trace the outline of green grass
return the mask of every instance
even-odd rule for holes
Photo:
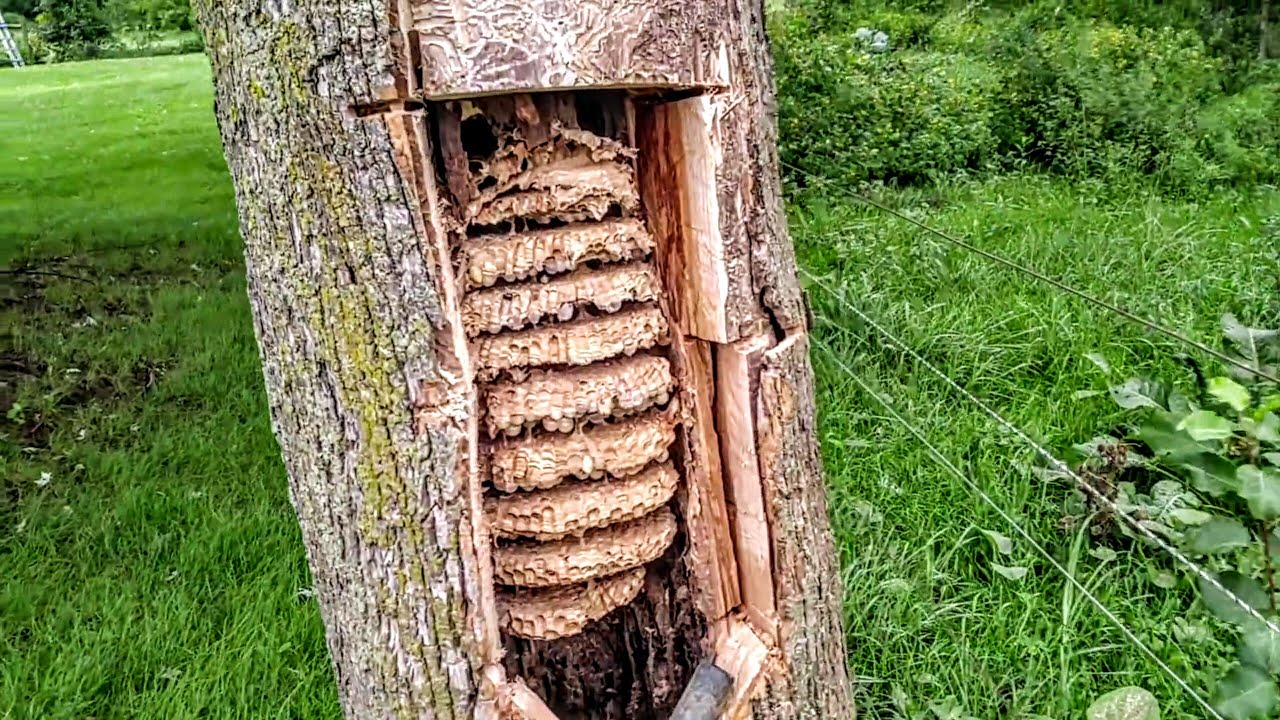
[[[936,465],[914,438],[846,377],[832,353],[912,415],[919,428],[1065,564],[1076,563],[1077,576],[1168,662],[1204,692],[1230,654],[1228,634],[1197,643],[1184,638],[1214,624],[1192,606],[1189,586],[1164,591],[1150,583],[1148,569],[1171,567],[1166,559],[1140,552],[1106,563],[1070,547],[1075,537],[1060,530],[1066,487],[1041,482],[1025,470],[1036,460],[1019,442],[843,308],[825,289],[814,286],[823,441],[833,493],[833,513],[845,561],[852,663],[865,677],[861,705],[875,717],[895,717],[903,704],[923,707],[954,696],[957,705],[978,717],[1077,717],[1094,697],[1126,683],[1145,686],[1159,696],[1169,717],[1203,717],[1194,705],[1082,598],[1067,591],[1066,581],[1016,536],[1012,557],[999,557],[982,529],[1015,536],[1009,525]],[[1180,348],[1038,282],[1023,278],[873,210],[852,207],[831,196],[810,198],[793,209],[793,228],[803,261],[817,277],[957,381],[1058,451],[1107,431],[1123,418],[1105,398],[1076,399],[1075,391],[1106,388],[1108,378],[1085,354],[1100,352],[1114,368],[1113,380],[1141,372],[1184,378],[1175,358]],[[1252,322],[1277,314],[1276,245],[1258,232],[1264,218],[1280,210],[1280,193],[1271,190],[1225,195],[1202,205],[1173,204],[1139,187],[1102,189],[1029,175],[892,195],[890,201],[938,226],[1212,343],[1220,313],[1229,310]],[[993,572],[992,563],[1029,567],[1025,580],[1012,582]]]
[[[233,198],[214,124],[207,63],[201,55],[176,58],[67,64],[6,73],[0,84],[0,238],[0,266],[74,276],[82,280],[35,274],[0,275],[0,406],[9,412],[0,448],[0,718],[337,717],[336,699],[315,601],[297,594],[309,585],[305,559],[269,422],[247,302]]]
[[[0,718],[336,717],[338,711],[317,608],[308,596],[305,560],[269,424],[247,304],[233,198],[214,127],[206,61],[195,56],[40,67],[0,76],[0,267],[25,271],[0,277],[0,409],[10,408],[0,433]],[[1206,693],[1230,655],[1229,635],[1194,639],[1210,622],[1195,607],[1189,587],[1161,591],[1147,576],[1168,561],[1138,550],[1101,562],[1059,527],[1067,488],[1033,479],[1026,450],[814,287],[821,430],[846,589],[851,662],[861,677],[859,700],[865,718],[1079,717],[1092,698],[1119,685],[1140,684],[1158,694],[1169,718],[1201,717],[1189,700],[1018,538],[1010,557],[999,556],[983,530],[1016,534],[929,458],[923,448],[833,363],[833,352],[909,414],[924,432],[1180,672]],[[1107,380],[1085,354],[1103,353],[1116,372],[1178,373],[1174,346],[1029,280],[1017,277],[834,194],[808,194],[792,204],[793,229],[804,265],[962,383],[1058,450],[1106,430],[1122,418],[1102,399],[1076,399],[1076,390],[1104,388]],[[1141,186],[1110,187],[1025,176],[953,183],[929,191],[885,193],[884,201],[1208,341],[1227,309],[1250,321],[1276,316],[1275,245],[1259,229],[1280,207],[1275,189],[1229,194],[1195,206],[1164,199]],[[997,575],[993,563],[1030,569],[1020,582]]]

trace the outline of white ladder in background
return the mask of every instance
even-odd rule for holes
[[[23,58],[7,23],[4,19],[2,14],[0,14],[0,44],[6,53],[11,64],[15,67],[21,67],[25,65]]]

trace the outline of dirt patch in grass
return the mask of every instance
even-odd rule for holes
[[[0,311],[9,311],[21,313],[36,313],[46,311],[45,294],[47,283],[42,275],[11,271],[3,271],[0,275]]]
[[[19,384],[43,376],[46,369],[45,364],[34,356],[12,349],[2,349],[0,353],[0,413],[7,417],[11,414],[17,401]],[[10,339],[6,338],[0,341],[6,348],[13,343]]]
[[[22,338],[39,338],[98,325],[130,326],[149,317],[148,297],[152,286],[163,283],[161,274],[112,273],[112,260],[103,257],[101,269],[92,264],[95,258],[56,257],[21,260],[0,272],[0,323],[15,329],[13,334],[0,335],[0,443],[25,452],[49,450],[56,428],[87,409],[117,406],[138,401],[155,389],[174,358],[124,360],[110,358],[91,347],[63,357],[62,340],[43,349],[18,348]]]

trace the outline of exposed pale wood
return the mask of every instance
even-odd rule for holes
[[[564,322],[572,319],[582,307],[592,307],[606,313],[616,312],[626,303],[655,301],[661,292],[658,278],[648,263],[632,263],[623,265],[614,265],[599,269],[585,268],[542,282],[532,282],[487,289],[468,293],[462,304],[462,320],[469,336],[474,336],[483,332],[497,333],[507,329],[521,329],[538,323],[545,318],[554,318]]]
[[[489,435],[494,437],[514,428],[543,426],[550,421],[558,428],[567,420],[571,431],[579,420],[595,421],[626,416],[668,403],[675,388],[669,360],[658,355],[636,355],[582,367],[535,371],[520,381],[497,382],[486,386],[482,392]]]
[[[711,622],[723,617],[741,602],[736,563],[725,499],[718,440],[715,428],[713,361],[709,344],[692,337],[672,343],[672,360],[681,391],[680,407],[685,417],[683,440],[686,495],[683,514],[689,536],[688,553],[690,568],[695,578],[695,601],[703,615]]]
[[[563,324],[547,325],[527,330],[477,338],[472,344],[474,358],[481,371],[495,371],[556,365],[586,365],[652,348],[665,340],[668,330],[666,317],[656,305],[631,306],[617,313],[599,318],[583,317]]]
[[[511,682],[505,683],[500,687],[498,702],[501,712],[500,720],[561,720],[520,678]]]
[[[625,477],[639,471],[654,461],[665,462],[669,448],[675,439],[677,420],[673,412],[656,410],[607,425],[590,426],[571,434],[547,434],[524,438],[498,440],[490,455],[490,479],[496,490],[506,493],[553,488],[567,478],[600,478],[607,474],[616,477]]]
[[[641,257],[652,251],[653,242],[641,221],[634,219],[621,219],[592,223],[584,223],[520,233],[496,234],[468,240],[461,250],[469,284],[472,288],[491,286],[501,279],[512,281],[527,279],[540,272],[552,274],[564,272],[590,261],[627,261]]]
[[[459,283],[448,259],[450,251],[441,201],[430,166],[433,152],[423,112],[386,117],[395,146],[409,162],[400,161],[401,172],[418,192],[414,197],[415,205],[422,208],[429,257],[439,266],[441,291],[447,310],[440,323],[449,336],[437,338],[436,343],[446,371],[443,375],[444,382],[425,382],[419,385],[420,394],[415,400],[415,420],[420,432],[423,427],[460,425],[465,428],[465,477],[461,485],[467,501],[466,511],[459,519],[460,547],[464,554],[476,558],[472,577],[467,580],[475,603],[468,611],[468,623],[476,640],[475,663],[487,668],[497,667],[500,654],[490,537],[483,513],[483,491],[477,447],[479,439],[478,397],[474,385],[474,370],[462,325],[455,319],[460,312]],[[482,682],[480,695],[488,696],[492,687]],[[406,151],[416,145],[417,155]],[[426,392],[424,388],[435,388],[437,392]]]
[[[589,87],[691,87],[718,82],[716,3],[693,3],[680,0],[563,0],[437,2],[411,1],[414,28],[421,43],[424,95],[442,97]]]
[[[592,529],[621,523],[647,515],[671,500],[679,483],[679,477],[674,467],[668,462],[653,465],[627,478],[564,482],[549,490],[513,494],[489,498],[487,512],[492,533],[500,537],[526,537],[543,541],[555,540]]]
[[[644,585],[646,571],[643,566],[614,575],[579,585],[539,590],[518,590],[503,597],[502,621],[507,631],[522,638],[540,640],[555,640],[579,634],[590,624],[634,600]]]
[[[551,587],[584,582],[612,575],[649,563],[661,557],[674,539],[677,529],[676,521],[670,510],[663,508],[643,518],[621,524],[590,531],[581,536],[545,543],[525,543],[500,546],[494,550],[495,577],[501,584],[531,588]]]
[[[841,623],[842,587],[830,530],[816,438],[812,368],[809,364],[807,334],[797,332],[766,353],[762,359],[757,414],[760,466],[772,531],[780,624],[779,649],[787,674],[771,678],[767,693],[757,702],[755,717],[821,719],[853,716],[851,689],[845,664],[844,635]]]
[[[722,162],[714,114],[721,106],[713,97],[704,96],[642,107],[637,115],[638,141],[646,150],[640,158],[644,204],[660,249],[658,260],[668,287],[678,290],[671,305],[676,326],[685,334],[721,344],[737,339],[739,328],[730,326],[730,263],[743,264],[748,260],[742,243],[738,248],[728,247],[722,231],[716,174]]]
[[[740,617],[731,616],[723,621],[714,652],[714,663],[734,678],[733,692],[723,711],[722,720],[745,720],[751,717],[751,702],[762,692],[768,672],[778,669],[770,667],[772,663],[770,644],[755,631],[750,624]]]
[[[772,558],[772,540],[765,508],[758,456],[754,406],[758,391],[758,376],[761,357],[773,342],[771,335],[760,335],[731,344],[715,347],[716,417],[743,602],[759,624],[770,625],[777,621]]]

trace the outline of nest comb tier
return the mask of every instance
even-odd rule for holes
[[[461,326],[468,340],[479,414],[478,454],[487,534],[493,544],[494,588],[508,674],[526,682],[561,717],[666,717],[706,650],[707,627],[721,616],[701,601],[708,581],[699,578],[698,532],[691,532],[689,516],[700,512],[688,483],[711,450],[699,447],[697,402],[689,393],[690,360],[671,318],[671,298],[658,262],[661,249],[645,217],[637,163],[633,105],[623,92],[593,92],[505,96],[437,103],[432,110],[437,136],[437,171],[447,189],[453,227],[450,244],[460,292]]]

